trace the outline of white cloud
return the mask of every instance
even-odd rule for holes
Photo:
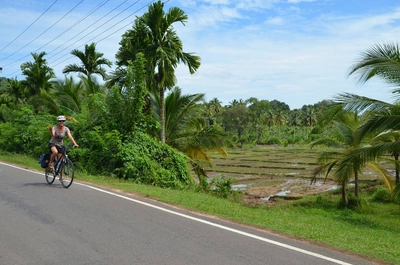
[[[282,17],[272,17],[274,18],[267,19],[266,24],[278,25],[282,25],[285,24],[285,19]]]
[[[182,65],[177,68],[178,85],[183,89],[183,93],[205,93],[208,100],[216,97],[225,104],[235,99],[246,99],[252,97],[270,100],[276,99],[289,104],[291,108],[299,108],[305,104],[313,104],[325,99],[329,99],[343,91],[372,97],[384,100],[390,100],[390,87],[376,79],[362,86],[356,85],[354,78],[346,78],[349,68],[359,55],[373,44],[398,41],[400,9],[388,7],[383,2],[379,11],[373,8],[367,9],[368,0],[357,3],[369,12],[348,12],[346,6],[334,6],[337,1],[265,0],[217,0],[213,1],[177,0],[166,3],[166,7],[177,6],[182,8],[190,17],[185,27],[176,23],[175,27],[182,41],[186,52],[193,52],[202,58],[202,65],[196,74],[190,76],[186,66]],[[0,49],[39,16],[40,12],[22,8],[22,4],[12,1],[2,9],[2,21],[0,21]],[[5,66],[2,60],[9,51],[13,51],[44,30],[60,17],[61,13],[50,13],[14,44],[13,48],[7,48],[0,56],[0,66]],[[74,20],[70,18],[68,23],[63,23],[12,58],[16,59],[22,56],[28,56],[24,61],[32,60],[29,53],[43,45],[66,29]],[[113,60],[122,34],[126,28],[97,43],[97,47],[108,59]],[[65,43],[71,43],[74,35],[101,17],[92,15],[87,21],[54,41],[44,49],[48,52]],[[72,46],[62,52],[57,49],[49,63],[60,57],[54,70],[59,74],[65,65],[72,62],[68,53],[74,48],[84,49],[82,40],[79,47]],[[88,30],[83,35],[87,41],[112,25],[114,21],[91,35]],[[102,39],[118,29],[118,26],[97,38],[93,41]],[[42,6],[42,11],[52,3],[48,1]],[[85,12],[73,14],[80,18]],[[325,3],[330,4],[329,9],[324,9]],[[14,69],[19,71],[19,64],[15,64]],[[3,69],[3,74],[8,73],[8,69]],[[122,1],[113,0],[114,5]],[[134,21],[133,17],[124,22]],[[80,1],[74,0],[71,6]]]
[[[297,4],[303,2],[313,2],[317,0],[288,0],[288,3],[292,3]]]

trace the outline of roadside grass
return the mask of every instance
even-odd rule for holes
[[[340,195],[334,191],[318,195],[308,196],[293,201],[285,200],[272,206],[260,205],[251,207],[243,204],[240,199],[241,192],[233,192],[228,200],[205,193],[197,192],[191,189],[183,190],[161,189],[156,187],[141,185],[105,176],[91,176],[79,170],[76,174],[76,181],[88,182],[102,187],[140,195],[202,213],[213,215],[237,222],[300,239],[306,240],[332,248],[361,256],[370,260],[388,264],[400,264],[400,246],[398,242],[400,234],[400,205],[391,203],[377,203],[370,200],[371,190],[362,190],[360,197],[363,205],[354,209],[340,209],[339,205]],[[21,155],[1,153],[0,160],[19,165],[22,167],[39,171],[43,171],[35,159]],[[282,197],[277,200],[284,200]]]

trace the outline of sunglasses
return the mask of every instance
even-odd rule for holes
[[[65,120],[60,120],[57,122],[65,122]]]

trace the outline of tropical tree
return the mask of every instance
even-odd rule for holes
[[[63,73],[66,74],[73,72],[80,73],[84,75],[90,80],[93,74],[97,74],[101,76],[104,81],[107,77],[106,71],[104,67],[105,66],[111,67],[112,63],[107,59],[103,58],[104,54],[96,51],[96,43],[92,43],[89,45],[85,45],[84,52],[77,49],[75,49],[70,53],[80,59],[80,64],[69,64],[63,69]]]
[[[374,77],[378,77],[389,83],[394,85],[399,86],[400,82],[400,50],[398,44],[390,43],[385,44],[381,45],[378,44],[373,46],[363,53],[359,59],[351,68],[349,72],[349,76],[353,75],[357,78],[359,83],[364,83]],[[394,91],[398,94],[398,89]]]
[[[250,114],[252,124],[251,129],[252,127],[257,136],[256,141],[256,145],[260,141],[263,135],[267,122],[268,119],[267,112],[272,110],[269,101],[265,100],[259,100],[256,98],[251,97],[247,101],[249,105],[248,107]]]
[[[21,104],[26,103],[27,97],[27,90],[26,86],[24,86],[22,81],[20,81],[15,78],[11,79],[8,79],[5,83],[4,81],[4,85],[0,87],[0,99],[2,103],[6,103]]]
[[[301,110],[297,109],[290,111],[288,117],[288,125],[291,126],[299,126],[301,123],[302,114]]]
[[[275,111],[272,109],[268,109],[265,114],[264,119],[264,123],[269,126],[271,127],[271,126],[275,125]]]
[[[28,87],[28,93],[32,96],[39,94],[41,89],[47,91],[52,88],[52,86],[49,81],[56,76],[53,71],[47,64],[47,62],[43,57],[47,54],[44,52],[39,53],[41,54],[31,53],[34,60],[33,62],[26,62],[21,65],[22,74],[26,76],[26,78],[23,83]]]
[[[72,77],[65,77],[65,79],[58,79],[54,84],[54,95],[57,100],[55,103],[56,106],[58,106],[60,112],[57,113],[63,113],[67,115],[73,116],[78,114],[82,112],[82,103],[86,102],[82,100],[83,82],[75,82]],[[49,102],[51,102],[49,98]]]
[[[315,125],[317,121],[316,116],[315,109],[313,106],[309,105],[305,106],[303,106],[302,109],[303,122],[302,122],[304,126],[311,126]]]
[[[190,159],[193,169],[196,173],[201,181],[201,177],[206,176],[203,166],[204,163],[208,163],[210,160],[209,152],[216,151],[223,155],[227,155],[225,147],[230,143],[228,135],[223,132],[217,125],[209,126],[208,122],[204,119],[204,114],[206,110],[201,103],[204,99],[204,94],[200,94],[182,95],[180,87],[174,87],[165,99],[165,115],[166,119],[165,123],[166,143],[176,149],[187,155]],[[154,101],[153,103],[155,116],[160,120],[160,99],[157,94],[152,97]]]
[[[216,98],[214,98],[208,102],[204,103],[206,110],[205,114],[208,120],[208,122],[210,126],[215,124],[215,122],[216,116],[220,114],[223,109],[221,104],[223,103]]]
[[[272,109],[276,111],[276,110],[289,111],[290,109],[289,105],[286,104],[286,103],[279,101],[275,99],[275,100],[270,101],[270,106],[271,104]]]
[[[235,99],[231,101],[230,100],[228,107],[234,107],[240,105],[246,106],[247,105],[247,101],[242,99],[237,100]]]
[[[38,95],[43,91],[49,91],[52,87],[50,80],[55,77],[53,70],[47,65],[47,61],[43,58],[46,54],[44,51],[39,54],[33,53],[32,54],[34,61],[32,62],[26,62],[21,65],[22,74],[26,77],[25,80],[22,81],[24,86],[28,88],[28,95],[30,96],[29,101],[34,107],[37,113],[40,106],[38,103]]]
[[[173,88],[176,82],[175,70],[179,63],[183,63],[188,66],[191,75],[200,67],[200,57],[193,54],[184,52],[182,42],[173,27],[173,23],[180,22],[184,25],[188,18],[184,11],[176,7],[170,8],[166,13],[163,9],[165,4],[161,1],[157,1],[149,6],[148,12],[137,18],[133,26],[132,30],[126,32],[123,36],[120,49],[116,56],[119,62],[117,64],[124,67],[138,52],[143,52],[147,65],[146,67],[148,75],[146,83],[150,92],[159,94],[160,100],[161,117],[160,118],[161,123],[160,140],[165,143],[165,138],[164,95],[165,91]],[[118,80],[123,81],[122,76],[113,77]],[[121,70],[117,73],[121,74]]]
[[[223,114],[223,125],[225,130],[236,135],[237,142],[241,143],[241,147],[245,140],[244,135],[245,137],[246,127],[250,125],[251,118],[248,107],[244,104],[237,104],[230,107],[225,110]]]
[[[349,76],[355,76],[358,82],[363,84],[374,77],[379,78],[396,87],[392,93],[398,98],[400,91],[400,52],[399,45],[394,43],[387,43],[382,45],[376,44],[363,53],[356,63],[352,66],[349,72]],[[398,99],[392,104],[377,100],[352,94],[345,93],[338,96],[336,101],[346,110],[353,110],[373,112],[376,113],[360,129],[358,136],[358,140],[362,139],[366,134],[371,133],[378,135],[384,133],[385,137],[378,137],[378,139],[385,138],[387,141],[387,136],[391,134],[391,141],[398,142],[397,137],[393,137],[400,128],[400,103]],[[388,145],[382,145],[387,148],[386,153],[391,153],[397,162],[400,151],[395,145]],[[400,184],[399,169],[396,165],[396,184]]]
[[[284,125],[286,123],[287,119],[286,115],[285,114],[281,109],[279,109],[275,111],[274,124],[277,125]]]
[[[348,164],[346,168],[343,168],[342,160],[355,149],[359,148],[360,144],[354,139],[357,131],[362,122],[357,112],[353,113],[346,112],[342,112],[333,119],[334,126],[331,127],[331,131],[328,137],[319,139],[311,143],[311,147],[318,145],[322,145],[340,148],[339,150],[328,151],[322,152],[317,161],[321,165],[316,168],[313,175],[313,181],[316,181],[316,176],[324,172],[326,177],[330,174],[332,170],[336,170],[334,176],[338,184],[341,185],[342,197],[342,201],[344,205],[348,204],[346,189],[346,187],[352,177],[354,177],[355,187],[355,195],[358,196],[359,189],[358,184],[358,177],[361,170],[361,162],[356,160]]]

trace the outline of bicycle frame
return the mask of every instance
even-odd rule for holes
[[[66,149],[71,147],[63,146],[62,145],[62,150],[63,150],[60,156],[58,158],[58,154],[54,162],[54,166],[52,169],[48,168],[46,168],[45,173],[45,177],[48,184],[52,184],[53,182],[57,175],[61,183],[64,188],[68,188],[72,183],[74,178],[74,166],[72,162],[73,161],[70,161],[66,152]]]

